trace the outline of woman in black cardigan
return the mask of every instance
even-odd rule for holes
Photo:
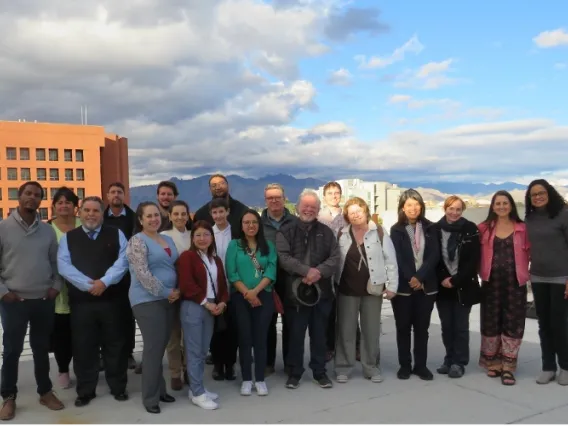
[[[397,296],[391,301],[396,324],[398,353],[400,368],[396,376],[402,380],[409,379],[411,374],[415,374],[423,380],[433,380],[433,375],[427,367],[428,331],[435,299],[438,289],[437,268],[440,256],[439,243],[436,226],[425,218],[425,205],[420,193],[410,188],[401,195],[398,207],[399,216],[396,224],[392,226],[390,235],[396,252],[399,274],[399,283]],[[412,370],[411,341],[411,330],[414,330],[414,367]]]
[[[480,289],[478,277],[478,270],[481,250],[479,232],[476,224],[463,218],[462,214],[466,207],[464,201],[456,196],[449,196],[444,203],[444,209],[445,215],[437,224],[441,253],[440,260],[438,264],[438,278],[440,286],[436,304],[441,323],[443,343],[446,349],[446,354],[443,365],[436,370],[440,374],[446,374],[453,379],[462,377],[469,362],[469,319],[471,307],[480,302]]]

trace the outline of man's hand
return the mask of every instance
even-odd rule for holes
[[[180,296],[180,292],[179,289],[173,289],[168,298],[169,303],[174,303],[178,300]]]
[[[422,288],[422,284],[420,282],[416,277],[412,277],[410,281],[409,282],[411,288],[416,291],[416,290],[420,290]]]
[[[11,303],[19,301],[23,301],[23,299],[19,297],[14,293],[10,291],[9,292],[5,294],[2,298],[2,301],[7,303]]]
[[[59,293],[59,291],[53,288],[49,288],[46,295],[46,299],[51,300],[55,300]]]
[[[310,285],[315,283],[319,281],[321,278],[321,274],[319,270],[315,268],[310,268],[307,274],[302,281],[306,284]]]
[[[393,299],[396,295],[396,293],[388,290],[385,290],[384,295],[384,299],[385,297],[388,301],[389,300]]]
[[[448,277],[444,279],[441,284],[443,287],[448,288],[448,289],[453,287],[452,283],[451,282],[451,277]]]
[[[218,304],[217,303],[215,311],[212,311],[212,314],[215,316],[221,315],[225,310],[226,308],[226,304],[223,302],[222,302]]]
[[[97,297],[103,294],[107,287],[106,286],[101,280],[95,280],[93,281],[92,282],[92,286],[90,290],[89,291],[90,294]]]

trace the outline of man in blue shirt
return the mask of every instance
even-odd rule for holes
[[[99,197],[88,197],[83,200],[80,211],[81,226],[69,232],[60,239],[58,254],[58,266],[59,272],[67,282],[71,312],[74,368],[77,379],[77,397],[75,403],[77,407],[85,406],[96,396],[95,392],[98,381],[99,365],[99,348],[102,348],[107,382],[116,401],[125,401],[129,398],[126,391],[128,359],[127,352],[124,348],[128,343],[121,326],[122,321],[120,287],[128,269],[126,254],[127,241],[125,235],[117,228],[103,224],[104,203]]]

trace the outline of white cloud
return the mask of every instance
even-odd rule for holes
[[[409,95],[395,94],[396,95],[392,95],[389,99],[389,103],[395,104],[398,103],[406,103],[412,99],[413,98]]]
[[[329,85],[344,86],[349,86],[352,82],[352,78],[353,78],[352,74],[348,70],[344,68],[339,69],[331,72],[329,76],[327,81]]]
[[[448,74],[454,71],[451,66],[455,60],[450,58],[440,62],[430,62],[422,66],[416,70],[407,70],[400,75],[396,76],[394,84],[395,87],[402,88],[430,90],[437,89],[444,86],[457,84],[462,80],[450,77]]]
[[[411,38],[403,45],[395,49],[390,55],[382,56],[373,56],[369,58],[363,55],[359,55],[355,58],[359,63],[359,67],[363,69],[370,69],[385,68],[397,62],[403,61],[407,53],[419,54],[424,48],[416,35]]]
[[[533,38],[533,42],[540,48],[549,48],[561,46],[568,45],[568,33],[564,28],[559,28],[554,30],[544,31],[539,34]]]
[[[563,70],[568,68],[568,64],[566,63],[556,63],[554,67],[558,70]]]

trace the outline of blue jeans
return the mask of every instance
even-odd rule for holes
[[[214,317],[206,308],[192,301],[183,300],[181,303],[180,317],[183,333],[186,355],[187,371],[189,376],[191,393],[195,398],[205,393],[205,388],[203,384],[205,365],[205,361],[209,348],[214,328]]]

